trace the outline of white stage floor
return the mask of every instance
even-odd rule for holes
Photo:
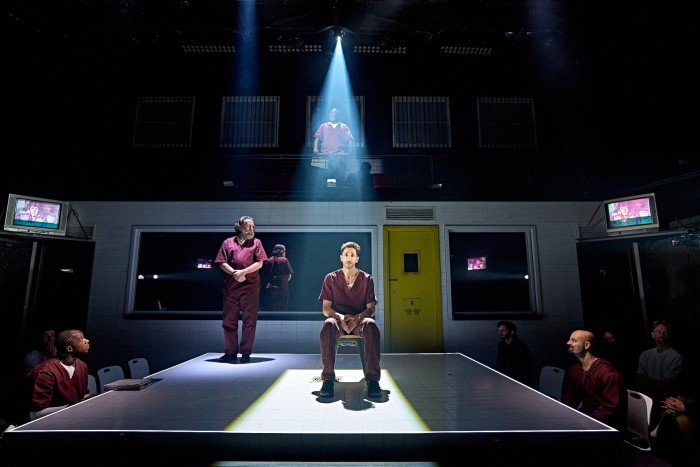
[[[458,452],[470,457],[483,454],[495,456],[488,465],[526,461],[531,454],[542,460],[547,453],[569,465],[595,449],[598,466],[602,455],[614,460],[622,450],[620,433],[461,354],[382,354],[382,398],[368,398],[359,358],[356,354],[337,355],[335,397],[327,399],[317,397],[321,384],[319,354],[253,354],[251,364],[229,364],[217,362],[220,353],[207,353],[152,375],[156,382],[141,391],[109,391],[3,434],[3,451],[22,455],[39,445],[46,449],[70,445],[78,451],[113,452],[115,462],[155,449],[160,458],[181,460],[178,465],[207,465],[215,461],[396,462],[435,462],[445,464]],[[183,462],[195,455],[198,462]]]

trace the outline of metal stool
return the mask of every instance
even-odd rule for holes
[[[337,339],[336,350],[336,355],[337,355],[339,347],[355,347],[359,354],[364,374],[365,370],[364,342],[364,338],[359,336],[353,335],[343,335]]]

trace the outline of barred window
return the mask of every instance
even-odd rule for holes
[[[133,146],[143,148],[191,148],[195,101],[195,96],[162,96],[158,97],[138,97],[133,137]]]
[[[220,147],[278,147],[279,141],[279,110],[280,96],[225,96],[222,100],[222,109]]]
[[[479,147],[494,149],[537,149],[537,142],[535,120],[534,99],[530,98],[488,97],[477,97],[477,104],[479,135]]]
[[[451,136],[449,102],[449,97],[411,96],[394,96],[392,100],[393,136],[393,147],[398,148],[451,148]]]

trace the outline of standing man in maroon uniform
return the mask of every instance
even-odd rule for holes
[[[225,273],[223,293],[223,313],[222,326],[224,330],[225,352],[218,361],[229,363],[236,363],[239,351],[241,355],[240,363],[249,363],[254,344],[259,306],[260,290],[260,278],[258,271],[268,258],[261,241],[255,237],[255,226],[253,218],[249,216],[242,216],[234,226],[237,235],[224,240],[216,257],[215,261]],[[239,346],[238,333],[239,312],[242,312],[243,328]]]

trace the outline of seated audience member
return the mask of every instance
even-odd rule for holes
[[[26,382],[28,386],[30,401],[30,419],[34,420],[80,401],[88,394],[88,366],[82,359],[89,352],[89,341],[80,330],[70,329],[59,333],[56,339],[56,356],[41,363],[28,373]]]
[[[35,347],[25,355],[21,363],[20,375],[23,379],[31,369],[50,358],[53,358],[56,354],[55,343],[56,333],[53,327],[47,327],[49,326],[40,328],[36,334],[33,345]]]
[[[627,355],[623,341],[619,338],[619,334],[610,327],[606,327],[600,334],[595,333],[602,336],[601,343],[599,341],[598,356],[606,359],[611,363],[623,374],[627,386],[634,381],[637,367],[636,355],[630,356]]]
[[[681,354],[670,345],[671,331],[671,325],[668,321],[658,320],[653,322],[651,336],[655,343],[655,347],[643,351],[639,356],[635,387],[639,391],[651,397],[654,402],[652,413],[651,426],[656,427],[661,413],[661,402],[667,397],[677,395],[679,389],[678,385],[682,373],[683,361]]]
[[[661,457],[675,465],[700,465],[700,444],[698,396],[698,384],[694,382],[689,382],[684,390],[680,395],[665,398],[661,403],[661,419],[657,429],[651,434],[656,436],[656,443],[654,447]]]
[[[622,432],[626,429],[627,403],[627,391],[622,374],[607,360],[596,356],[596,339],[592,332],[584,330],[576,330],[571,334],[567,343],[568,351],[579,360],[567,369],[563,383],[562,402]]]
[[[529,347],[518,337],[516,325],[509,321],[498,321],[497,326],[500,339],[497,351],[496,369],[500,372],[524,384],[531,386],[533,382],[533,359]]]

